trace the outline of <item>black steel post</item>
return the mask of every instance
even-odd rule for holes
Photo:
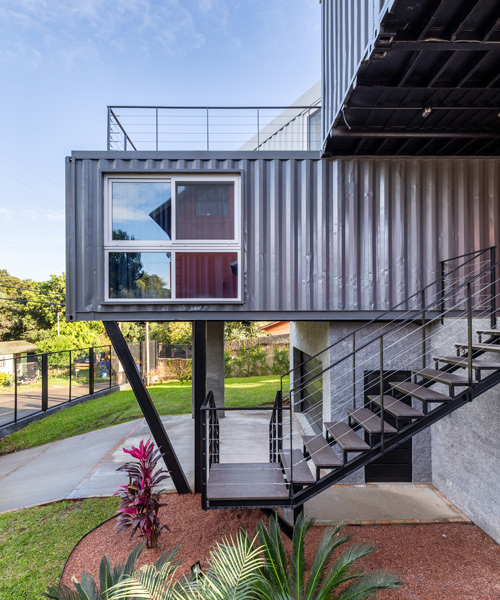
[[[206,321],[193,321],[193,374],[192,378],[193,382],[193,406],[194,428],[194,446],[195,450],[194,454],[195,470],[195,493],[202,493],[202,470],[203,466],[202,445],[202,427],[201,408],[206,396]]]
[[[14,422],[17,422],[18,404],[18,388],[17,367],[17,357],[14,357],[14,395],[15,399],[14,408]]]
[[[492,329],[496,329],[496,269],[495,265],[496,261],[496,247],[492,247],[490,250],[490,293],[491,301],[490,312],[491,310],[490,319],[490,324]]]
[[[443,324],[444,315],[445,309],[445,303],[444,299],[445,293],[445,261],[440,261],[440,288],[439,292],[440,296],[440,306],[441,320],[441,324]]]
[[[208,509],[207,497],[208,471],[210,460],[207,456],[207,446],[208,442],[207,437],[207,410],[201,411],[200,409],[201,431],[202,438],[201,443],[201,503],[203,511]],[[208,435],[210,436],[210,431]]]
[[[89,393],[91,396],[94,392],[94,370],[95,366],[94,353],[94,348],[92,347],[90,348],[89,349]]]
[[[381,454],[384,455],[385,451],[385,428],[384,419],[385,415],[384,406],[384,388],[383,375],[384,359],[383,338],[383,334],[380,338],[380,378],[379,386],[380,400],[380,405],[381,411],[380,415],[381,421]]]
[[[422,360],[423,368],[426,368],[427,341],[426,336],[426,316],[425,307],[426,309],[425,289],[423,289],[421,293],[422,297],[421,301],[422,303],[422,323],[423,321],[422,328]]]
[[[42,411],[46,411],[48,408],[48,356],[45,352],[42,356],[42,396],[41,400],[42,404]]]
[[[352,335],[352,382],[353,404],[353,409],[357,408],[356,407],[356,336],[355,331]]]
[[[179,494],[191,493],[190,487],[181,465],[172,446],[151,398],[137,369],[127,344],[117,323],[104,321],[104,326],[114,348],[118,359],[121,363],[148,425],[157,446],[163,454],[163,458],[167,468],[170,472],[173,482]]]
[[[72,352],[73,351],[69,350],[69,396],[68,401],[72,401]]]
[[[473,342],[473,332],[472,309],[472,299],[471,284],[470,280],[467,284],[467,318],[468,340],[468,380],[469,388],[470,400],[472,400],[472,394],[473,372],[472,368],[473,352],[472,346]]]

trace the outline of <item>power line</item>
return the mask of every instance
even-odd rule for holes
[[[0,147],[0,151],[10,156],[16,160],[23,165],[27,167],[33,171],[58,187],[63,189],[65,188],[61,184],[54,181],[41,172],[31,166],[27,163],[23,161],[16,156],[5,150],[1,148]]]

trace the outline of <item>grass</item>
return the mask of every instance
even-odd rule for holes
[[[124,390],[68,408],[58,413],[31,424],[17,432],[12,434],[0,442],[0,454],[12,452],[37,446],[143,417],[132,390]],[[272,403],[280,384],[280,378],[276,376],[235,378],[225,380],[225,394],[226,406],[247,408]],[[149,392],[160,416],[191,413],[191,383],[170,382],[151,386]]]
[[[0,514],[0,542],[2,549],[0,556],[0,599],[5,600],[40,599],[48,586],[57,583],[67,557],[75,544],[84,534],[115,513],[118,505],[118,498],[103,498],[101,499],[90,499],[74,502],[64,502]]]

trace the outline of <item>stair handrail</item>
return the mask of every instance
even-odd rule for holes
[[[276,394],[275,400],[269,424],[269,450],[270,462],[278,462],[279,453],[283,448],[283,416],[282,395],[281,390],[278,390]]]
[[[301,390],[309,383],[346,360],[353,357],[359,352],[407,323],[414,321],[419,315],[423,315],[431,310],[434,305],[441,306],[446,298],[455,295],[459,290],[463,288],[467,289],[467,285],[482,277],[489,271],[494,273],[500,266],[500,261],[492,264],[470,279],[468,279],[435,301],[421,309],[412,310],[412,316],[399,320],[393,327],[374,337],[349,353],[344,355],[339,359],[318,372],[297,387],[293,389],[294,393]],[[379,319],[375,319],[345,336],[340,340],[318,353],[316,356],[325,352],[367,326]],[[442,312],[438,311],[438,316],[432,319],[428,319],[427,322],[431,322],[441,317]],[[288,375],[288,373],[282,376],[282,382],[284,377]],[[462,267],[465,265],[460,265],[457,269]],[[483,251],[491,250],[489,248]]]
[[[311,360],[332,349],[346,340],[354,336],[359,332],[377,322],[382,321],[385,316],[393,312],[402,305],[407,304],[414,298],[418,296],[425,297],[426,290],[441,283],[439,294],[439,310],[441,314],[444,312],[444,304],[446,297],[444,293],[444,279],[465,266],[483,254],[490,252],[490,265],[479,274],[483,276],[485,272],[489,270],[492,274],[492,280],[498,263],[491,264],[495,262],[495,254],[496,246],[489,247],[440,261],[441,269],[441,276],[405,299],[398,304],[388,309],[362,325],[331,344],[306,360],[300,363],[285,373],[281,375],[281,389],[283,394],[283,379],[293,373]],[[416,315],[428,312],[430,308],[435,302],[430,305],[426,306],[419,310],[415,309],[406,311],[407,313],[411,312],[413,316],[402,319],[398,319],[398,325],[415,319]],[[471,255],[469,259],[446,273],[444,273],[444,263],[463,258]],[[307,380],[307,384],[335,365],[330,365],[322,371],[315,374],[312,378]],[[352,356],[359,350],[366,346],[357,348],[341,360]],[[381,336],[377,336],[370,340],[369,345],[376,340]],[[299,388],[294,388],[295,392],[305,384],[301,383]],[[456,293],[456,288],[452,293]]]

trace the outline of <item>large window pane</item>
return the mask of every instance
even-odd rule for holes
[[[176,239],[181,240],[231,240],[235,239],[234,222],[234,182],[218,182],[204,183],[190,182],[188,183],[178,183],[176,190]]]
[[[221,252],[205,253],[197,252],[176,252],[176,298],[229,298],[234,299],[238,297],[237,252]]]
[[[171,253],[131,252],[110,252],[109,257],[109,298],[145,298],[150,299],[171,298]]]
[[[171,182],[139,182],[124,181],[112,183],[112,240],[171,240]]]

